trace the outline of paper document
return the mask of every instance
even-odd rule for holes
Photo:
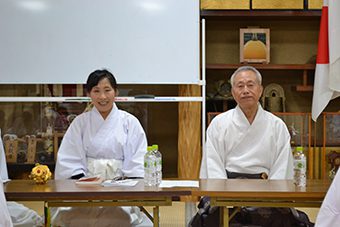
[[[174,187],[199,187],[199,183],[198,181],[188,180],[162,180],[162,181],[159,187],[167,188]]]
[[[106,187],[113,186],[128,186],[132,187],[136,185],[138,182],[138,180],[128,179],[124,179],[126,180],[107,180],[102,183],[102,186]]]

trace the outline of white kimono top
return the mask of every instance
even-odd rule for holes
[[[147,142],[145,133],[137,118],[127,112],[118,109],[114,103],[113,108],[105,120],[94,106],[91,110],[80,115],[75,118],[65,134],[58,152],[55,174],[55,179],[68,179],[69,177],[83,173],[87,176],[100,175],[107,179],[111,179],[116,176],[139,177],[144,177],[144,156],[147,150]],[[57,226],[99,226],[115,226],[119,227],[144,225],[144,223],[148,223],[146,216],[141,213],[139,207],[61,207],[59,208],[51,208],[52,225]]]
[[[1,128],[0,131],[0,218],[0,226],[9,227],[13,226],[8,210],[6,200],[4,194],[3,185],[3,181],[7,181],[8,179],[7,166],[6,162],[6,158],[2,141]]]
[[[0,226],[5,227],[11,227],[13,226],[10,215],[9,214],[6,201],[4,194],[3,185],[3,183],[0,177]]]
[[[256,174],[265,172],[269,179],[293,179],[293,158],[290,145],[290,135],[284,122],[279,118],[269,112],[266,111],[258,104],[258,110],[252,124],[251,125],[239,106],[215,117],[209,126],[207,130],[206,148],[203,152],[200,175],[201,178],[206,178],[227,179],[226,171],[242,173]]]
[[[75,118],[65,134],[58,152],[55,174],[55,179],[66,179],[79,174],[91,175],[97,171],[92,169],[98,166],[106,166],[114,172],[118,169],[127,177],[144,177],[144,155],[147,149],[147,143],[146,136],[142,127],[137,118],[127,112],[118,109],[114,103],[113,109],[105,120],[94,106],[91,111],[83,113]],[[90,170],[88,164],[92,164]]]
[[[2,141],[2,137],[1,130],[0,128],[0,176],[2,180],[3,181],[7,181],[8,179],[7,165],[5,152],[4,150],[4,146]]]
[[[26,207],[21,204],[14,202],[7,202],[4,196],[3,187],[3,183],[9,180],[8,175],[6,158],[2,141],[1,130],[0,131],[0,226],[8,227],[11,226],[29,227],[34,226],[43,226],[43,221],[42,217],[38,215],[35,211]],[[3,216],[3,221],[2,219]]]
[[[320,209],[316,220],[315,227],[336,227],[340,226],[340,174],[339,169],[327,193]]]

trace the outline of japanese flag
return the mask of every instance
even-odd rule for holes
[[[324,0],[323,4],[318,46],[318,51],[316,65],[314,84],[314,88],[312,108],[312,119],[315,121],[327,105],[330,100],[340,96],[340,0]]]

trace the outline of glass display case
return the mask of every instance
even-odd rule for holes
[[[27,178],[28,174],[35,163],[47,164],[53,172],[58,148],[65,132],[74,118],[86,110],[89,105],[89,100],[86,96],[75,99],[67,99],[65,95],[76,95],[83,92],[76,91],[83,86],[73,86],[69,85],[65,86],[31,85],[0,85],[0,126],[6,157],[9,175],[11,179],[22,178]],[[163,155],[164,162],[163,173],[165,177],[177,177],[178,141],[178,124],[173,122],[178,122],[178,109],[179,103],[175,101],[167,102],[157,102],[151,99],[150,102],[126,101],[126,99],[118,98],[116,103],[119,108],[129,112],[138,118],[146,133],[149,144],[158,144]],[[155,85],[121,85],[119,88],[119,97],[133,97],[139,95],[151,94],[157,96],[178,96],[178,85],[162,85],[162,90]]]
[[[312,128],[311,113],[302,113],[296,112],[298,113],[279,112],[281,113],[273,113],[282,119],[286,124],[291,137],[291,143],[292,151],[294,152],[296,147],[300,146],[304,148],[304,153],[307,159],[307,171],[309,179],[313,179],[315,170],[315,159],[314,150],[312,146]]]
[[[282,119],[286,124],[288,129],[291,136],[291,143],[293,147],[300,146],[308,148],[311,146],[311,118],[310,113],[295,113],[281,112],[279,113],[274,113],[274,114]]]
[[[338,169],[340,165],[340,112],[325,112],[322,114],[323,122],[323,141],[321,153],[321,177],[326,178],[328,177],[333,178]]]

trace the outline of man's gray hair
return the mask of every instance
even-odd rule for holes
[[[262,77],[260,73],[255,67],[251,66],[242,66],[238,68],[232,75],[230,79],[230,83],[233,88],[234,80],[235,76],[241,72],[246,71],[253,71],[255,73],[256,77],[257,80],[260,85],[262,84]]]

